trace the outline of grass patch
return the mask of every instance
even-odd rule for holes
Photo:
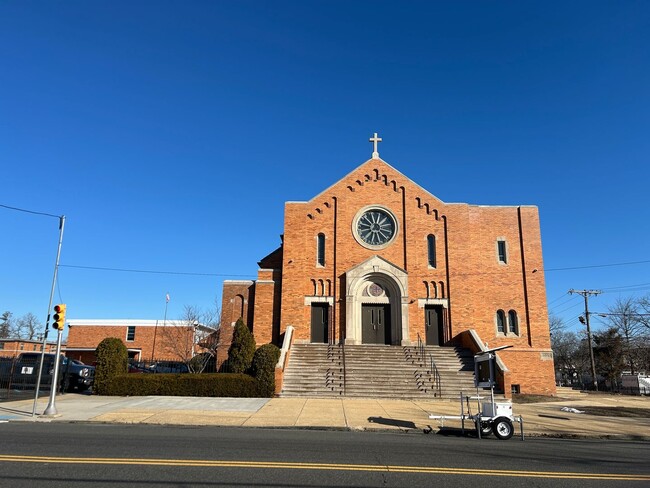
[[[584,411],[584,413],[597,416],[617,417],[638,418],[650,418],[650,409],[627,407],[616,407],[587,406],[583,407],[578,407],[579,410]]]

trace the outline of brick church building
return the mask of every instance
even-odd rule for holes
[[[294,343],[315,343],[406,346],[417,343],[418,338],[429,346],[463,345],[477,351],[488,347],[513,346],[497,354],[506,371],[501,380],[503,391],[555,395],[554,373],[548,322],[538,209],[534,206],[488,206],[444,202],[381,159],[376,144],[381,141],[375,133],[372,158],[307,202],[286,202],[284,228],[280,247],[259,261],[258,280],[223,282],[222,329],[242,317],[254,333],[257,344],[272,342],[277,345],[287,326],[294,327]]]

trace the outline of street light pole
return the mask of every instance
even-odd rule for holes
[[[596,373],[595,362],[593,351],[592,342],[592,337],[590,327],[590,318],[589,320],[590,313],[588,309],[588,297],[591,295],[597,295],[603,292],[596,290],[578,290],[570,289],[569,294],[577,293],[583,296],[585,304],[585,318],[588,340],[590,359],[591,370],[592,378],[593,385],[596,391],[598,391],[598,385]]]

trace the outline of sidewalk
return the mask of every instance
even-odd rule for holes
[[[130,423],[281,428],[308,428],[358,430],[379,430],[417,432],[440,430],[438,421],[429,419],[429,414],[444,415],[459,415],[460,408],[459,402],[420,400],[277,398],[268,399],[172,397],[104,397],[87,395],[68,394],[57,397],[56,404],[59,416],[53,418],[31,417],[33,400],[0,403],[0,421]],[[529,436],[539,436],[650,439],[650,398],[601,394],[591,394],[549,402],[513,405],[514,415],[523,417],[525,434]],[[647,410],[647,415],[641,418],[593,415],[563,412],[562,407],[582,408],[596,406],[638,408]],[[36,412],[41,415],[47,404],[47,398],[38,401]],[[460,421],[445,421],[444,427],[460,427]]]

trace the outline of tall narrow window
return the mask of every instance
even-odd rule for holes
[[[129,341],[134,341],[135,337],[135,326],[128,326],[126,340]]]
[[[507,250],[506,241],[504,240],[498,240],[497,243],[498,260],[501,263],[507,264]]]
[[[434,235],[431,234],[427,236],[428,252],[428,262],[429,266],[435,268],[436,266],[436,241]]]
[[[505,334],[505,314],[503,310],[498,310],[497,313],[496,317],[497,321],[497,332],[503,334]]]
[[[320,267],[325,265],[325,236],[323,233],[319,233],[317,237],[317,263]]]
[[[508,313],[508,324],[509,332],[514,334],[518,334],[518,321],[516,312],[514,310],[510,310]]]

